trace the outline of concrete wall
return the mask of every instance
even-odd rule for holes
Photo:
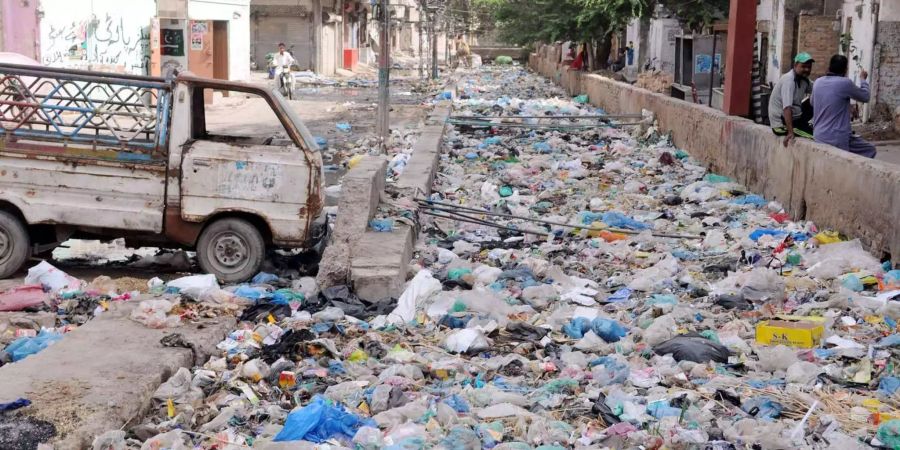
[[[188,6],[188,14],[190,20],[212,20],[228,22],[228,71],[229,79],[238,81],[249,80],[250,76],[250,0],[190,0]]]
[[[675,67],[675,37],[680,29],[677,19],[666,18],[668,19],[655,19],[651,21],[649,35],[648,34],[649,46],[648,58],[655,59],[653,64],[655,68],[670,73],[674,73]]]
[[[876,103],[887,105],[888,112],[892,113],[900,107],[900,21],[884,21],[879,23],[879,40],[882,44],[879,49],[879,57],[877,73],[875,74],[877,82],[876,97]]]
[[[532,54],[530,62],[531,68],[557,81],[572,94],[586,93],[592,103],[612,113],[638,113],[645,109],[654,112],[662,129],[672,132],[675,144],[709,167],[711,171],[732,177],[768,199],[781,202],[793,218],[811,220],[822,228],[834,229],[862,240],[878,258],[892,255],[894,263],[900,263],[900,228],[895,225],[900,213],[900,166],[867,159],[827,146],[800,139],[786,149],[767,127],[702,106],[684,102],[596,75],[571,72]]]
[[[41,61],[50,66],[145,74],[149,66],[149,31],[152,18],[156,16],[156,2],[152,0],[131,0],[126,2],[119,0],[42,0],[41,5],[44,15],[40,23]]]

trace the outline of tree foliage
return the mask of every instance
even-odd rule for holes
[[[677,16],[689,29],[698,29],[727,13],[729,0],[633,0],[475,0],[473,5],[489,11],[501,39],[512,44],[527,45],[537,41],[551,42],[559,40],[572,40],[585,42],[601,41],[612,33],[620,30],[634,18],[650,18],[657,3],[661,3]]]

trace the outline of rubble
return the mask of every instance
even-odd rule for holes
[[[433,194],[425,198],[399,200],[368,226],[390,234],[397,217],[417,218],[422,230],[402,297],[368,303],[343,284],[320,290],[312,278],[293,279],[265,272],[242,286],[223,286],[202,275],[149,283],[146,292],[125,300],[107,280],[95,280],[96,298],[66,278],[40,281],[49,298],[43,305],[64,304],[68,295],[102,311],[102,301],[141,301],[131,319],[173,331],[164,344],[178,345],[177,328],[194,317],[224,314],[239,315],[241,323],[218,346],[220,354],[174,374],[154,392],[152,407],[141,422],[96,437],[95,448],[284,448],[434,448],[438,449],[677,448],[856,448],[868,443],[896,448],[900,429],[896,351],[900,343],[900,273],[866,252],[858,241],[788,217],[780,205],[758,197],[733,180],[709,172],[654,127],[632,127],[633,118],[610,117],[590,104],[566,98],[550,83],[513,65],[464,72],[456,113],[469,119],[449,130]],[[385,177],[403,167],[399,158]]]

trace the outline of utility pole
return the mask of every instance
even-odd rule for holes
[[[438,36],[436,26],[437,15],[435,10],[432,9],[429,13],[429,24],[431,40],[432,59],[431,64],[431,78],[435,80],[439,79],[438,60]]]
[[[418,38],[418,74],[420,79],[424,78],[424,47],[423,43],[424,39],[424,28],[422,24],[422,14],[420,11],[419,20],[417,24]]]
[[[377,130],[380,142],[380,149],[382,153],[386,153],[390,137],[390,121],[389,117],[390,107],[390,68],[391,64],[390,51],[390,30],[391,20],[388,0],[379,0],[380,10],[380,44],[379,67],[379,98],[377,114]]]

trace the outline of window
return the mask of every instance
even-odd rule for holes
[[[206,89],[195,89],[193,107],[193,139],[215,141],[238,145],[251,145],[290,148],[294,145],[280,119],[266,99],[256,94],[234,91],[225,91]]]

